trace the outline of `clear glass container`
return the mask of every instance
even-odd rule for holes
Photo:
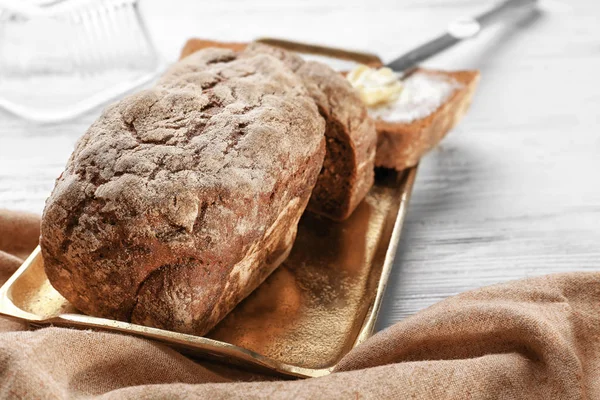
[[[163,69],[163,64],[152,43],[140,14],[137,0],[0,0],[0,107],[27,119],[42,122],[54,122],[72,118],[151,80]]]

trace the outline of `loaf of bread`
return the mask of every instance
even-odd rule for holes
[[[306,206],[321,169],[325,152],[325,123],[301,79],[278,59],[266,54],[241,55],[226,49],[208,49],[196,53],[173,66],[153,88],[128,97],[109,107],[81,138],[47,202],[42,221],[41,244],[46,273],[52,285],[77,308],[87,314],[197,335],[206,333],[255,288],[286,258],[295,237],[298,221]]]
[[[395,169],[399,171],[416,165],[424,154],[436,146],[443,138],[462,118],[468,110],[480,77],[479,71],[462,71],[450,72],[419,69],[407,79],[426,79],[446,85],[449,95],[440,100],[440,104],[435,105],[428,114],[409,121],[396,121],[382,117],[375,117],[378,137],[375,166]],[[427,87],[427,91],[435,91],[435,87]],[[435,97],[436,93],[431,93],[431,97]],[[415,108],[424,105],[415,104]],[[409,88],[403,90],[414,90]]]
[[[374,122],[369,117],[365,106],[356,92],[343,76],[326,65],[318,62],[306,62],[296,54],[277,48],[257,43],[250,43],[244,50],[244,54],[269,54],[281,60],[300,77],[319,109],[326,122],[327,149],[324,164],[308,206],[308,210],[334,220],[341,221],[349,217],[371,188],[374,180],[374,166],[377,135]],[[182,51],[183,58],[201,49],[212,46],[226,47],[240,52],[241,43],[225,43],[196,39],[192,39],[187,42]]]

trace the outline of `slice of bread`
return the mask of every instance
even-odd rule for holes
[[[437,109],[427,116],[407,123],[395,122],[376,119],[376,126],[378,134],[378,139],[375,166],[402,170],[416,165],[424,154],[436,146],[447,133],[460,121],[467,111],[471,103],[476,88],[479,81],[480,75],[478,71],[457,71],[453,72],[419,69],[413,74],[424,74],[443,78],[448,81],[456,83],[456,87],[453,92]]]

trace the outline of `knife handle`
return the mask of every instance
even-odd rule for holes
[[[494,23],[515,11],[535,6],[538,2],[538,0],[508,0],[498,4],[491,9],[473,18],[479,23],[482,28],[490,25]]]
[[[415,67],[421,62],[449,48],[462,41],[476,36],[484,28],[500,20],[518,10],[532,7],[537,4],[537,0],[507,0],[498,4],[491,9],[473,18],[463,18],[455,21],[448,26],[448,32],[422,45],[400,57],[386,64],[386,66],[397,72],[403,72]]]

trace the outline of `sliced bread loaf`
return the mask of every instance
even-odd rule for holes
[[[318,62],[306,62],[296,54],[277,48],[258,43],[251,43],[246,47],[245,54],[253,54],[260,53],[269,54],[281,60],[301,78],[326,121],[327,150],[323,166],[309,203],[308,210],[334,220],[340,221],[348,218],[365,196],[373,184],[374,176],[373,172],[377,137],[374,122],[368,115],[367,110],[357,94],[344,77],[326,65]],[[239,51],[243,46],[239,43],[222,43],[191,38],[186,44],[182,52],[182,57],[207,47],[217,46]]]

